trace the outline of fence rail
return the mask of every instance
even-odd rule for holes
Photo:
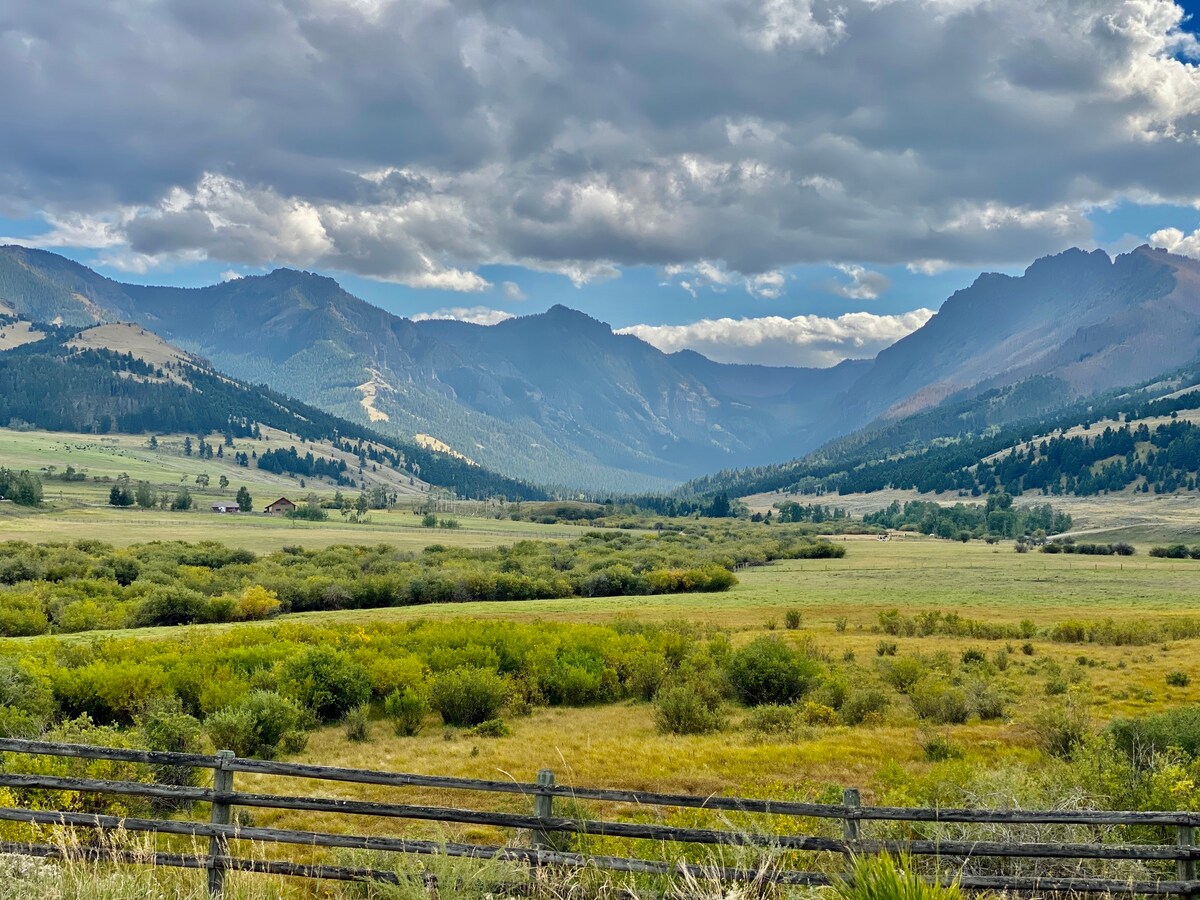
[[[184,787],[140,782],[0,771],[0,786],[16,791],[47,790],[211,804],[209,821],[139,818],[17,807],[0,809],[0,821],[208,839],[208,854],[140,852],[105,846],[62,847],[36,843],[0,843],[0,851],[49,858],[76,858],[207,870],[210,893],[220,895],[227,870],[355,881],[398,881],[394,871],[247,858],[231,854],[231,845],[238,842],[508,861],[533,866],[590,867],[626,873],[727,880],[764,880],[793,885],[827,885],[835,876],[826,871],[698,865],[628,856],[593,855],[554,849],[553,834],[577,835],[715,847],[757,847],[786,852],[842,855],[897,852],[952,861],[958,884],[969,889],[1200,896],[1195,870],[1200,851],[1194,840],[1200,813],[1085,810],[1015,810],[860,806],[857,790],[846,790],[843,804],[819,804],[735,797],[684,795],[557,785],[550,770],[542,770],[536,783],[459,778],[244,759],[225,751],[209,756],[6,739],[0,739],[0,752],[213,770],[212,787]],[[531,847],[449,843],[384,836],[245,826],[234,822],[235,808],[305,811],[389,819],[491,826],[531,833]],[[862,825],[869,823],[1131,826],[1167,830],[1173,839],[1166,843],[865,839]],[[531,814],[465,808],[378,802],[329,797],[236,791],[233,778],[238,772],[324,783],[347,783],[402,788],[422,787],[478,794],[517,794],[533,800]],[[640,808],[709,810],[841,822],[842,837],[555,816],[555,798],[635,805]],[[970,874],[965,866],[973,859],[1109,860],[1174,865],[1173,877],[1126,879],[1096,877]]]

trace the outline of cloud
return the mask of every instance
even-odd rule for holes
[[[528,299],[527,296],[516,282],[510,281],[506,281],[501,284],[505,300],[516,302],[522,302]]]
[[[910,273],[931,276],[939,274],[952,268],[952,264],[944,260],[930,259],[918,259],[906,264],[906,268]]]
[[[936,267],[1018,262],[1070,244],[1092,244],[1089,210],[1118,202],[1192,203],[1199,196],[1200,68],[1188,63],[1200,50],[1172,0],[713,0],[631,0],[547,7],[532,0],[315,0],[262,4],[215,0],[204,4],[8,0],[0,30],[0,118],[22,125],[7,131],[0,161],[0,210],[44,216],[52,228],[42,245],[102,247],[117,264],[141,270],[201,258],[229,265],[320,267],[411,285],[469,292],[487,289],[481,266],[502,264],[560,273],[578,284],[616,276],[621,266],[680,267],[689,290],[745,288],[766,299],[784,290],[772,274],[799,264]]]
[[[826,367],[834,365],[844,359],[870,357],[925,324],[934,313],[927,308],[896,315],[878,315],[860,312],[848,313],[835,318],[815,316],[707,319],[684,325],[637,325],[622,329],[618,333],[632,334],[668,353],[690,348],[719,362]]]
[[[723,293],[732,286],[740,285],[753,297],[763,299],[777,299],[783,294],[787,277],[782,271],[774,270],[747,276],[729,271],[720,265],[707,260],[700,260],[691,265],[672,265],[665,268],[666,279],[662,286],[676,284],[696,298],[700,290],[707,290],[717,293]]]
[[[227,282],[237,280],[243,277],[241,274],[234,270],[230,269],[221,273],[220,277],[222,282]]]
[[[475,307],[458,307],[439,309],[429,313],[423,313],[412,316],[412,321],[443,320],[452,320],[487,326],[494,325],[514,317],[510,312],[479,306]]]
[[[890,287],[890,280],[881,273],[869,270],[860,265],[852,264],[837,264],[835,267],[849,278],[848,282],[831,281],[827,283],[826,290],[834,295],[853,300],[876,300]]]
[[[1171,253],[1188,256],[1195,258],[1200,258],[1200,229],[1188,234],[1177,228],[1169,227],[1155,232],[1149,237],[1149,242],[1152,246],[1164,249]]]

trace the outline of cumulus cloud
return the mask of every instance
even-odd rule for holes
[[[834,295],[853,300],[876,300],[890,287],[890,280],[881,273],[870,270],[858,264],[837,264],[836,268],[848,277],[848,281],[830,281],[825,288]]]
[[[222,282],[227,282],[237,280],[243,277],[240,273],[231,269],[221,273],[220,277]]]
[[[501,284],[505,300],[516,302],[522,302],[527,300],[527,296],[516,282],[510,281],[506,281]]]
[[[0,162],[0,210],[45,215],[53,227],[43,245],[104,247],[116,264],[136,269],[196,258],[236,265],[291,265],[347,271],[378,279],[470,293],[488,288],[479,267],[502,263],[561,273],[577,284],[616,276],[621,266],[683,267],[688,290],[743,287],[767,299],[783,291],[773,273],[798,263],[909,264],[916,269],[1020,261],[1092,237],[1087,211],[1116,201],[1189,203],[1199,196],[1200,71],[1196,43],[1173,0],[712,0],[633,0],[552,6],[528,0],[390,0],[102,4],[79,0],[8,0],[0,27],[0,118],[22,126],[6,130]]]
[[[877,315],[859,312],[845,314],[835,318],[815,316],[707,319],[684,325],[637,325],[622,329],[619,333],[632,334],[668,353],[690,348],[718,362],[827,367],[849,358],[870,357],[923,325],[935,313],[923,308],[896,315]]]
[[[510,312],[479,306],[475,307],[456,307],[439,309],[429,313],[423,313],[412,316],[413,321],[442,320],[452,320],[487,326],[494,325],[514,317]]]
[[[700,290],[707,290],[717,293],[723,293],[730,287],[740,285],[753,297],[764,299],[777,299],[783,295],[787,277],[782,271],[774,270],[746,276],[726,269],[720,265],[707,260],[700,260],[691,265],[670,265],[665,268],[666,281],[663,286],[676,284],[695,298]]]
[[[1169,252],[1200,259],[1200,229],[1188,234],[1177,228],[1170,227],[1154,232],[1149,239],[1151,246],[1165,249]]]

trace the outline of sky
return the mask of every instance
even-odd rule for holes
[[[5,0],[0,24],[0,241],[52,249],[124,282],[195,285],[291,267],[334,275],[349,291],[403,316],[450,316],[488,324],[562,302],[672,351],[688,346],[721,361],[818,366],[873,354],[925,322],[947,297],[984,270],[1018,273],[1035,258],[1074,246],[1123,252],[1145,243],[1200,257],[1200,0],[632,0],[206,0]]]

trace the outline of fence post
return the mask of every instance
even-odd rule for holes
[[[209,846],[208,877],[208,890],[210,895],[215,897],[221,895],[223,891],[225,875],[224,865],[217,858],[227,855],[228,845],[224,837],[211,836]],[[234,772],[226,767],[227,761],[235,757],[234,751],[222,750],[217,752],[217,766],[214,770],[213,789],[215,793],[227,793],[233,790]],[[214,800],[211,806],[210,823],[217,825],[228,825],[231,821],[232,808],[230,804]]]
[[[553,795],[545,793],[536,793],[534,804],[534,814],[539,818],[550,818],[553,814]],[[540,850],[550,849],[551,845],[549,833],[539,828],[533,833],[533,844],[535,849]],[[552,787],[556,784],[553,771],[549,769],[542,769],[538,771],[537,781],[538,787]]]
[[[861,820],[856,817],[848,817],[843,820],[843,838],[850,845],[846,854],[848,866],[852,870],[854,852],[857,852],[857,846],[861,839]],[[845,788],[843,792],[843,806],[850,808],[859,808],[862,804],[859,790],[855,788]]]
[[[1177,860],[1177,880],[1189,882],[1196,880],[1196,861],[1190,858]],[[1192,847],[1195,843],[1195,826],[1189,824],[1177,826],[1177,844],[1182,847]]]

